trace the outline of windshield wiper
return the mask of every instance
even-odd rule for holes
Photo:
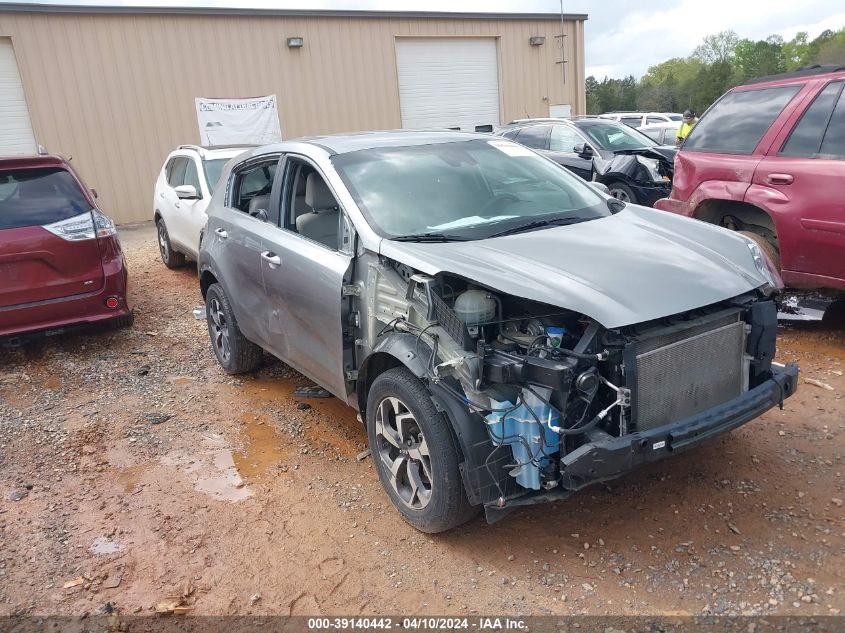
[[[426,233],[412,234],[393,237],[389,238],[394,241],[405,242],[446,242],[469,241],[469,238],[461,236],[434,232],[428,232]]]
[[[576,217],[570,217],[534,220],[523,224],[518,225],[494,234],[490,235],[491,238],[514,234],[542,227],[554,225],[559,226],[578,223],[590,219],[578,216]]]

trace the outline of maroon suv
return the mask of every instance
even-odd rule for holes
[[[113,222],[98,209],[92,193],[63,159],[57,155],[0,159],[0,341],[7,343],[20,335],[43,331],[54,333],[72,325],[109,321],[119,325],[129,325],[133,318],[127,295],[127,268]]]
[[[781,271],[786,286],[794,288],[823,288],[845,290],[845,93],[845,67],[814,67],[791,73],[758,79],[729,91],[707,110],[676,155],[672,195],[655,203],[657,208],[738,230],[757,241]]]

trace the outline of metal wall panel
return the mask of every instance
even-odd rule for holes
[[[12,43],[10,38],[0,37],[0,156],[6,156],[24,154],[32,154],[37,151],[21,80]]]
[[[199,142],[194,97],[238,97],[277,94],[283,137],[288,138],[313,134],[401,127],[395,44],[397,36],[430,37],[498,37],[501,122],[528,116],[548,116],[548,103],[571,103],[573,114],[584,113],[583,20],[566,20],[567,82],[562,84],[557,35],[561,34],[559,17],[524,19],[328,16],[163,14],[122,11],[100,12],[80,10],[42,11],[0,11],[0,35],[13,38],[36,141],[54,152],[73,157],[73,165],[100,194],[100,203],[120,223],[150,220],[154,181],[167,153],[178,144]],[[304,37],[304,48],[288,49],[286,37]],[[545,36],[544,46],[529,46],[530,36]]]

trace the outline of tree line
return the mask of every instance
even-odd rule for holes
[[[622,79],[604,78],[601,82],[593,76],[586,77],[587,114],[598,114],[613,111],[640,111],[681,112],[690,108],[699,115],[727,90],[750,79],[798,69],[813,64],[845,65],[845,28],[836,31],[826,30],[812,41],[804,31],[787,41],[777,34],[762,40],[739,39],[736,33],[730,30],[707,36],[689,57],[674,58],[653,66],[638,81],[632,74]]]

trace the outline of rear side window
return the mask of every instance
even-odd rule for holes
[[[752,153],[763,136],[784,108],[800,89],[801,85],[793,85],[771,88],[730,92],[723,96],[702,118],[693,128],[683,146],[684,150],[744,155]]]
[[[229,193],[230,197],[230,206],[246,213],[250,213],[250,203],[255,199],[256,203],[260,202],[266,205],[269,201],[269,197],[271,193],[279,157],[275,157],[270,161],[250,164],[237,170],[233,175],[232,185]]]
[[[548,138],[551,126],[534,126],[521,129],[516,139],[516,141],[529,148],[543,150],[548,149]]]
[[[0,172],[0,229],[5,229],[50,224],[70,218],[92,210],[91,206],[74,177],[67,170],[59,168],[35,168]]]
[[[627,116],[620,117],[620,122],[631,127],[635,127],[636,128],[641,126],[642,122],[642,117],[640,116],[631,117]]]
[[[820,152],[821,157],[841,158],[845,158],[845,89],[841,94],[825,133]]]
[[[649,125],[661,123],[666,121],[666,119],[662,117],[652,116],[648,116],[646,120],[646,124]]]
[[[788,138],[781,151],[780,155],[812,157],[819,153],[825,132],[829,127],[833,110],[842,91],[843,82],[832,82],[825,87],[806,110]]]

